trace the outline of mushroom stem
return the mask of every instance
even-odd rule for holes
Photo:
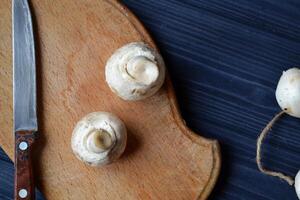
[[[157,64],[153,61],[144,56],[136,56],[129,60],[126,67],[127,74],[133,79],[137,82],[146,85],[150,85],[155,82],[158,79],[159,75],[159,70]]]
[[[101,130],[95,130],[90,133],[87,139],[87,148],[92,152],[96,153],[100,153],[108,150],[113,146],[113,142],[111,137],[109,133],[107,131],[103,130],[99,129]]]
[[[287,111],[283,110],[274,116],[273,118],[266,126],[260,134],[258,139],[257,142],[257,151],[256,160],[259,170],[263,173],[272,176],[278,177],[286,181],[289,185],[293,185],[294,184],[294,180],[290,177],[280,172],[277,172],[265,169],[262,165],[261,158],[261,149],[262,143],[264,139],[269,132],[272,127],[277,120]]]

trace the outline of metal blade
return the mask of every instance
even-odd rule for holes
[[[27,0],[13,0],[12,17],[12,31],[13,33],[12,38],[13,46],[13,88],[14,110],[14,127],[15,131],[24,130],[30,130],[37,131],[36,99],[36,67],[35,58],[34,39],[33,34],[32,21],[28,3]]]

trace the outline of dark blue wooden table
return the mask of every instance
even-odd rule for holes
[[[187,123],[195,132],[210,138],[215,138],[219,140],[222,148],[223,165],[219,181],[210,199],[227,200],[297,200],[294,188],[281,180],[261,174],[258,170],[255,162],[256,150],[256,140],[260,131],[279,109],[275,99],[274,94],[277,82],[283,70],[295,66],[300,66],[300,0],[197,0],[193,1],[173,0],[125,0],[124,3],[139,17],[156,41],[165,59],[175,87],[183,117]],[[263,160],[266,167],[294,176],[300,167],[300,119],[285,116],[277,123],[266,140],[263,149]],[[13,164],[1,151],[0,156],[0,200],[12,200],[13,190]]]

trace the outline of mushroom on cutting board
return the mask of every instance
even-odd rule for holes
[[[140,42],[134,42],[126,45],[116,50],[113,54],[108,60],[106,64],[105,71],[106,81],[113,92],[117,94],[120,97],[125,100],[139,100],[144,99],[156,93],[160,88],[163,84],[165,77],[165,65],[163,60],[159,53],[144,43]]]
[[[94,112],[87,115],[80,120],[75,127],[72,134],[71,145],[73,151],[77,158],[88,164],[92,166],[99,166],[111,163],[120,157],[123,152],[124,152],[127,140],[127,133],[126,128],[123,122],[116,116],[110,113],[106,112]]]

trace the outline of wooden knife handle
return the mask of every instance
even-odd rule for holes
[[[34,200],[35,198],[35,189],[33,176],[32,163],[32,149],[35,139],[35,135],[33,131],[17,131],[15,134],[15,176],[14,199],[17,200]]]

